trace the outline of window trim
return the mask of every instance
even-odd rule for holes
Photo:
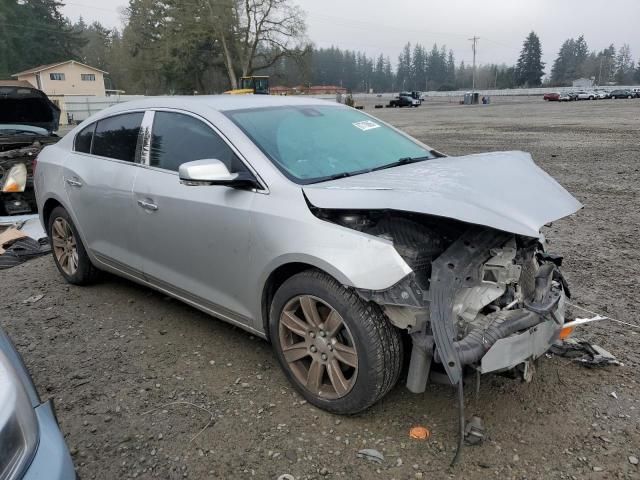
[[[133,162],[97,155],[90,153],[80,152],[75,149],[77,135],[90,125],[88,125],[78,130],[78,132],[74,135],[72,152],[78,155],[82,155],[102,160],[120,163],[125,165],[138,166],[145,166],[141,163],[140,146],[141,137],[140,133],[148,110],[138,108],[130,110],[120,111],[113,114],[104,116],[97,119],[92,122],[94,126],[94,136],[93,136],[90,150],[93,151],[93,143],[95,136],[95,130],[98,122],[118,116],[126,114],[140,113],[144,114],[140,127],[136,148],[134,160]]]
[[[173,108],[155,107],[146,111],[153,114],[150,118],[150,123],[148,133],[148,147],[143,145],[141,155],[141,161],[140,165],[144,168],[178,176],[178,172],[150,165],[149,161],[150,157],[151,141],[153,133],[153,123],[156,112],[166,112],[186,115],[202,122],[221,138],[224,143],[228,146],[252,175],[253,175],[260,185],[260,188],[256,188],[249,190],[254,192],[268,194],[269,190],[266,183],[246,158],[224,134],[211,122],[205,118],[199,115],[189,111]],[[146,114],[143,120],[147,120]]]
[[[96,77],[95,73],[81,73],[81,81],[96,81]],[[91,77],[89,78],[83,78],[85,77]]]
[[[49,79],[52,81],[66,81],[66,76],[64,72],[50,72],[49,75]],[[59,76],[61,78],[54,78],[54,74],[55,76]]]

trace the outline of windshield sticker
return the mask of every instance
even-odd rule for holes
[[[362,121],[353,123],[354,126],[359,129],[363,131],[366,131],[382,127],[380,125],[372,121],[368,120],[365,121]]]

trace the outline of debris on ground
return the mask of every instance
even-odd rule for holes
[[[639,459],[635,456],[632,455],[628,457],[628,461],[633,465],[638,465],[639,463]]]
[[[46,296],[43,294],[38,294],[40,295],[35,295],[23,300],[23,303],[28,304],[32,304],[36,303]]]
[[[612,354],[601,347],[582,340],[569,338],[558,342],[552,346],[550,350],[553,354],[571,359],[589,368],[599,367],[611,365],[621,366],[622,364]]]
[[[377,463],[383,463],[384,457],[382,453],[377,450],[373,449],[363,449],[358,451],[357,456],[359,458],[363,458],[370,461]]]
[[[430,432],[426,427],[420,426],[415,426],[415,427],[410,428],[409,435],[411,439],[421,440],[425,440],[429,438],[430,436]]]
[[[469,445],[478,445],[482,443],[485,438],[485,430],[482,419],[477,416],[472,416],[468,421],[465,428],[465,442]]]
[[[45,232],[42,228],[37,216],[30,215],[15,218],[11,217],[0,217],[0,226],[8,226],[5,230],[0,232],[0,270],[13,267],[33,258],[50,253],[51,249]],[[10,224],[9,220],[15,222]]]
[[[26,237],[26,235],[17,229],[13,228],[9,228],[0,234],[0,255],[4,254],[5,250],[3,247],[5,244],[9,246],[11,242]]]

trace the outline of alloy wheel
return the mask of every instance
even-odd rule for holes
[[[57,217],[53,223],[51,234],[53,251],[59,265],[63,272],[70,276],[74,275],[78,268],[78,256],[77,243],[72,228],[68,221],[61,217]]]
[[[358,357],[352,334],[340,314],[331,306],[319,298],[309,295],[301,295],[293,298],[285,306],[281,313],[279,325],[279,337],[282,353],[291,371],[296,378],[310,393],[326,399],[335,399],[345,396],[354,386],[358,371]]]

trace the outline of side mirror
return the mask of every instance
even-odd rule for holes
[[[229,186],[235,188],[258,188],[260,186],[253,176],[248,172],[231,173],[222,161],[215,159],[204,159],[185,163],[179,166],[179,174],[180,182],[189,186],[212,185],[218,185]]]

